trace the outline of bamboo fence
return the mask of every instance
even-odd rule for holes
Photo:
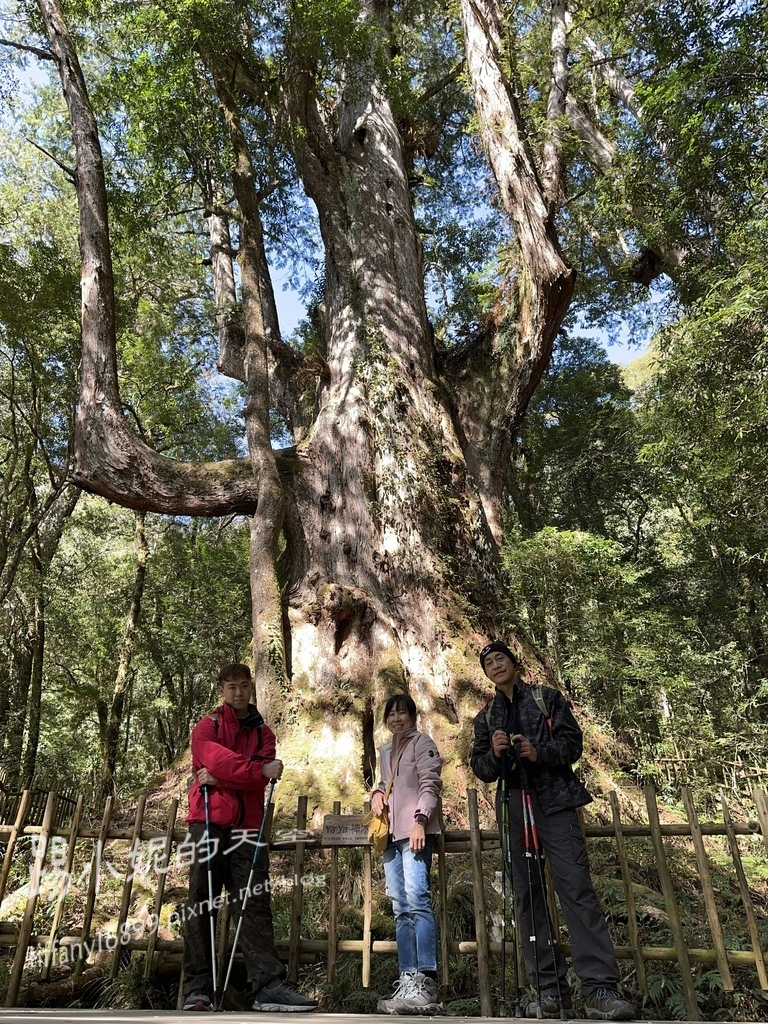
[[[48,980],[55,965],[67,962],[76,977],[84,973],[94,955],[108,953],[107,972],[114,979],[135,952],[145,954],[144,975],[148,980],[159,956],[175,962],[179,971],[183,940],[163,933],[157,925],[166,900],[167,877],[184,848],[186,829],[177,826],[178,801],[172,800],[163,829],[145,827],[146,796],[139,798],[131,828],[114,827],[112,799],[106,801],[99,828],[83,825],[83,796],[76,798],[62,825],[59,794],[49,791],[37,821],[33,793],[25,790],[15,804],[13,820],[0,825],[0,846],[5,846],[0,876],[0,906],[11,876],[30,878],[21,920],[0,921],[0,948],[11,961],[5,1007],[24,1006],[23,971],[34,962],[41,980]],[[676,963],[682,982],[687,1020],[700,1020],[695,981],[698,966],[717,971],[724,992],[735,990],[734,971],[748,970],[760,989],[768,991],[766,936],[759,932],[768,915],[765,895],[749,882],[748,867],[757,852],[768,856],[768,793],[753,791],[756,821],[734,822],[726,797],[720,795],[721,821],[700,823],[689,788],[681,793],[686,819],[673,824],[661,823],[656,791],[649,785],[644,792],[648,823],[623,822],[617,793],[609,793],[611,824],[581,824],[591,851],[609,846],[609,857],[620,891],[616,899],[627,942],[614,946],[618,960],[633,962],[637,990],[648,991],[648,964]],[[293,836],[272,838],[273,855],[292,862],[289,934],[277,939],[277,948],[287,961],[289,979],[296,982],[300,963],[325,958],[328,982],[335,980],[340,955],[360,955],[363,988],[371,985],[371,956],[396,954],[395,941],[374,938],[371,911],[379,863],[359,831],[359,815],[338,818],[351,823],[352,839],[339,840],[306,832],[307,797],[299,797]],[[476,958],[480,1011],[484,1017],[493,1015],[491,961],[501,953],[491,905],[498,906],[499,832],[481,828],[477,790],[467,791],[468,830],[445,831],[436,845],[436,903],[440,934],[442,983],[448,984],[450,957],[465,956]],[[644,943],[642,917],[638,909],[638,843],[643,841],[656,875],[672,945],[656,946]],[[456,855],[463,855],[471,876],[474,934],[471,939],[452,936],[447,896]],[[327,909],[325,938],[301,937],[307,885],[319,875],[306,875],[307,862],[321,866]],[[353,869],[361,874],[361,928],[356,938],[340,938],[340,884]],[[152,911],[149,930],[139,936],[132,920],[134,882],[144,855],[154,868]],[[711,941],[706,948],[689,947],[681,887],[690,886],[691,864],[695,874],[702,912]],[[120,888],[119,911],[107,934],[93,927],[97,898],[108,868]],[[79,879],[87,883],[81,926],[74,932],[63,927],[76,856],[85,864]],[[723,931],[723,889],[739,899],[743,935]],[[219,915],[219,964],[224,965],[230,933],[226,903]],[[559,912],[550,884],[551,906],[557,936],[562,933]],[[55,886],[41,900],[43,878],[56,871]],[[751,854],[742,854],[745,837],[749,837]],[[340,804],[334,804],[333,821],[340,815]],[[688,867],[685,874],[679,862],[684,855]],[[717,836],[721,846],[712,852]]]

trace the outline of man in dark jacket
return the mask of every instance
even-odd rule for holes
[[[480,653],[481,667],[497,688],[493,700],[475,717],[471,767],[476,776],[487,783],[497,781],[496,810],[501,833],[507,827],[514,889],[518,903],[520,918],[518,926],[528,977],[537,990],[544,1018],[561,1017],[560,993],[565,1014],[573,1008],[566,977],[567,965],[559,946],[550,945],[546,904],[535,862],[525,855],[523,793],[530,793],[531,811],[541,845],[549,860],[560,905],[569,931],[574,968],[580,980],[588,1018],[599,1020],[631,1020],[633,1007],[616,992],[619,975],[610,935],[590,878],[586,848],[575,810],[593,799],[571,769],[582,753],[582,732],[562,694],[555,689],[530,687],[520,678],[521,662],[505,644],[499,641],[488,644]],[[502,795],[506,792],[508,814],[502,814]],[[527,1016],[536,1016],[536,1003],[527,1008]]]
[[[222,885],[227,889],[233,921],[237,924],[245,901],[245,913],[238,941],[255,999],[252,1009],[267,1012],[310,1011],[318,1004],[293,990],[285,981],[285,968],[275,952],[270,896],[268,851],[265,841],[258,850],[249,893],[244,901],[253,863],[258,833],[264,814],[264,793],[270,780],[282,777],[283,763],[275,758],[275,736],[251,700],[254,687],[249,667],[242,664],[223,665],[219,673],[219,693],[223,703],[211,714],[204,717],[192,730],[191,743],[195,780],[189,792],[188,845],[192,851],[188,899],[184,927],[184,1011],[211,1010],[213,986],[210,916],[221,903]],[[206,835],[204,788],[208,790],[210,835]],[[213,907],[208,885],[211,866]]]

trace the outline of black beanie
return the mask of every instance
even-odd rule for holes
[[[521,663],[520,659],[508,648],[506,644],[500,641],[495,641],[486,645],[480,652],[480,661],[482,669],[485,673],[484,663],[487,656],[493,652],[499,652],[505,654],[512,662],[515,667],[519,667]]]

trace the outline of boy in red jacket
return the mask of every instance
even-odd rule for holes
[[[228,664],[219,670],[219,693],[223,704],[193,727],[191,743],[195,780],[189,792],[188,841],[194,847],[184,928],[184,1011],[211,1010],[213,987],[209,915],[220,905],[222,885],[226,887],[233,921],[238,922],[252,864],[259,829],[264,815],[264,792],[270,780],[282,777],[283,763],[275,757],[275,737],[252,702],[253,683],[249,667],[242,664]],[[318,1004],[292,989],[285,981],[285,968],[275,952],[270,896],[268,849],[265,841],[259,850],[239,939],[255,1001],[252,1009],[267,1012],[299,1012],[313,1010]],[[206,838],[204,787],[208,787],[210,836]],[[214,907],[210,907],[208,876],[209,864],[212,872]]]

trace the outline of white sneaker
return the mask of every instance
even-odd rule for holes
[[[379,999],[377,1006],[377,1013],[394,1014],[400,1012],[398,1008],[413,985],[414,974],[410,972],[403,972],[395,984],[393,994],[390,999]]]
[[[396,1005],[396,1009],[392,1012],[400,1014],[408,1014],[435,1015],[443,1013],[443,1006],[439,1001],[436,981],[420,972],[416,972],[412,977],[410,986],[399,996],[392,1000]]]

